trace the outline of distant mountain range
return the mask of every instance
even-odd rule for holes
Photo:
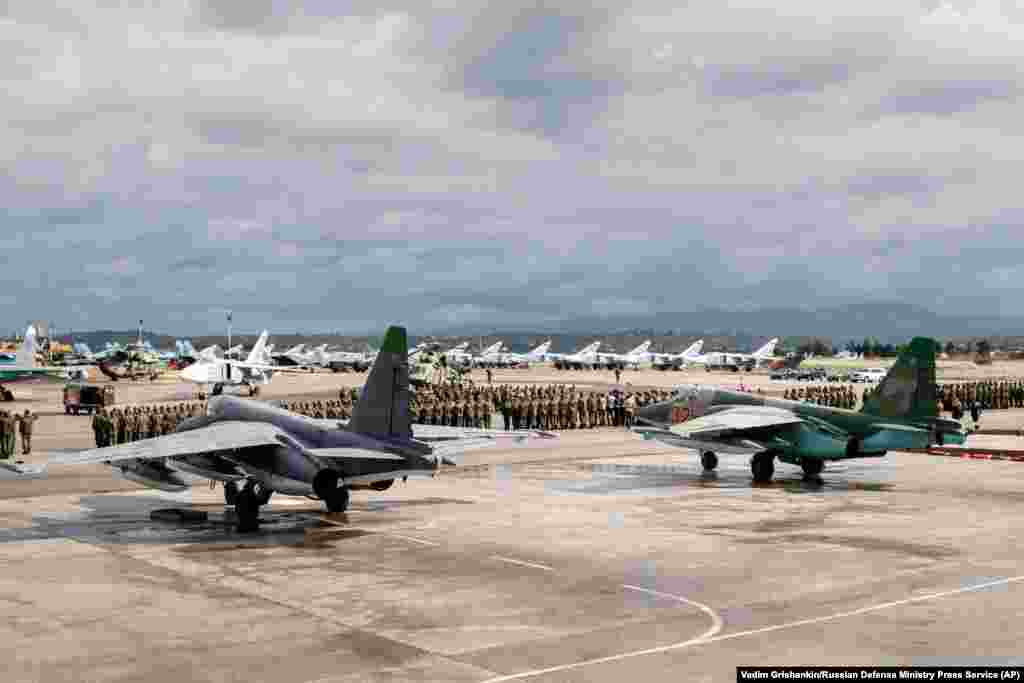
[[[896,303],[865,303],[816,310],[782,307],[737,311],[707,308],[691,312],[605,316],[579,316],[563,322],[524,326],[479,325],[446,328],[428,336],[417,335],[418,330],[410,327],[410,345],[424,339],[434,339],[446,345],[469,339],[474,346],[500,338],[513,350],[524,351],[549,338],[554,340],[553,351],[571,351],[590,341],[601,339],[607,347],[625,351],[648,338],[655,340],[654,350],[676,351],[691,339],[705,338],[705,349],[751,349],[774,336],[793,343],[797,340],[815,338],[829,341],[840,349],[848,341],[861,341],[868,336],[883,343],[900,344],[917,335],[931,336],[943,341],[965,341],[976,338],[1011,340],[1018,337],[1024,347],[1024,319],[986,316],[963,316],[943,315],[919,306]],[[360,351],[380,341],[374,336],[356,335],[276,333],[271,329],[271,341],[279,350],[301,343],[310,345],[329,344]],[[174,339],[191,339],[197,349],[213,344],[226,347],[225,336],[156,333],[144,331],[143,337],[159,349],[174,349]],[[96,351],[107,341],[132,342],[137,338],[137,330],[75,332],[74,341],[86,342]],[[257,334],[235,334],[231,343],[251,346],[256,340]]]

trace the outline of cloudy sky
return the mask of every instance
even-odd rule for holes
[[[363,332],[396,320],[419,332],[465,322],[521,324],[576,315],[789,304],[815,307],[855,301],[904,301],[949,313],[1024,315],[1022,233],[1024,14],[1015,2],[831,2],[572,2],[191,0],[54,3],[6,0],[0,21],[2,250],[0,305],[6,330],[30,318],[47,318],[61,328],[130,328],[139,318],[158,331],[202,333],[223,330],[225,309],[234,309],[236,330]]]

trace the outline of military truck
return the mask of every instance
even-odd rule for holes
[[[82,412],[93,414],[100,408],[107,408],[113,406],[115,402],[115,395],[113,387],[109,385],[101,386],[78,382],[66,384],[63,391],[64,410],[66,414],[78,415]]]

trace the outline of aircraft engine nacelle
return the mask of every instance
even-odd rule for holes
[[[160,464],[136,461],[117,466],[124,478],[148,487],[170,492],[178,492],[188,489],[189,485],[179,474],[164,467]]]
[[[787,449],[790,455],[797,458],[807,456],[828,460],[842,459],[848,456],[848,440],[823,431],[807,424],[798,424],[791,438],[793,445],[791,449]]]
[[[862,448],[863,452],[868,454],[893,450],[924,449],[929,446],[930,434],[927,430],[909,428],[903,429],[883,429],[863,439]]]

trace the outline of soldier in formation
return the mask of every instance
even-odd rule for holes
[[[7,459],[14,457],[16,446],[17,420],[17,416],[6,411],[0,411],[0,458]]]
[[[937,386],[937,398],[944,412],[956,413],[970,410],[972,405],[976,404],[979,410],[997,410],[1024,407],[1024,380],[1017,379],[1011,380],[1006,379],[956,383]]]
[[[205,414],[205,405],[199,402],[188,402],[169,405],[122,406],[110,409],[100,409],[93,420],[93,429],[96,440],[97,447],[111,446],[166,435],[174,432],[183,421],[189,418]]]
[[[30,410],[26,409],[23,414],[17,417],[18,425],[18,430],[21,436],[22,442],[22,455],[30,455],[32,446],[32,437],[35,423],[38,419],[38,415],[32,414]]]
[[[783,399],[825,406],[852,410],[858,406],[858,401],[854,387],[850,385],[825,385],[821,386],[811,386],[788,389],[784,390]]]
[[[501,428],[507,431],[522,429],[559,430],[594,428],[608,426],[628,426],[637,409],[653,402],[668,399],[670,392],[663,390],[652,390],[628,392],[581,389],[571,385],[489,385],[480,387],[468,383],[461,385],[434,385],[422,388],[415,393],[412,400],[414,423],[475,428],[495,428],[494,415],[501,415]]]

